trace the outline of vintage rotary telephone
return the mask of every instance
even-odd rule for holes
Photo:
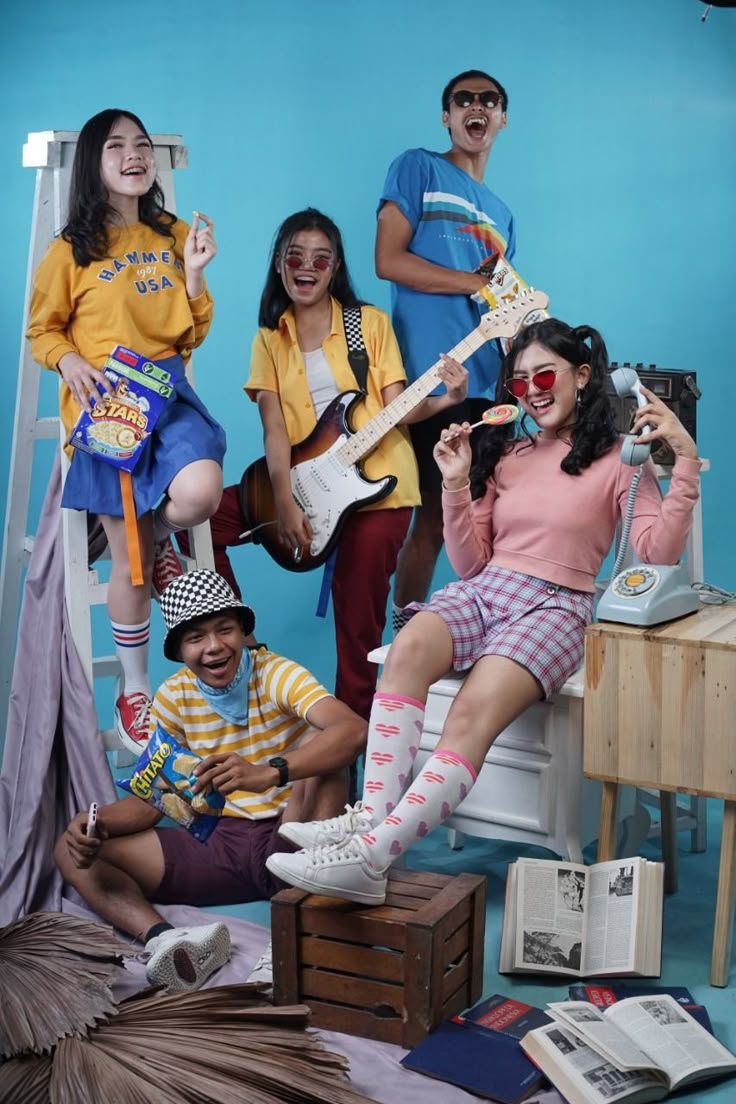
[[[666,565],[637,564],[621,570],[627,554],[630,528],[633,518],[635,496],[641,473],[639,470],[633,477],[629,493],[612,580],[598,604],[597,619],[641,626],[655,625],[693,612],[700,607],[700,596],[693,588],[686,564]],[[647,400],[641,391],[639,378],[633,368],[623,367],[612,371],[610,378],[617,394],[622,397],[634,394],[638,407],[646,406]],[[624,438],[621,449],[621,462],[639,468],[649,456],[650,445],[640,443],[638,436],[630,434]],[[649,433],[649,427],[644,426],[641,433]]]

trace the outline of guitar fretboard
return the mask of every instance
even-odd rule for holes
[[[348,440],[335,454],[345,464],[355,464],[376,447],[382,438],[393,428],[415,407],[435,389],[440,382],[439,370],[442,362],[439,360],[425,372]],[[479,326],[458,343],[448,354],[452,358],[462,363],[482,346],[488,339]]]

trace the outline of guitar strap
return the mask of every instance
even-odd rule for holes
[[[348,351],[348,361],[359,388],[363,394],[367,394],[367,376],[369,363],[362,332],[360,307],[346,307],[342,307],[344,329]],[[315,616],[324,618],[327,613],[337,550],[335,549],[325,563],[321,587]]]
[[[344,329],[348,351],[348,362],[361,392],[367,393],[367,377],[369,362],[362,334],[361,319],[361,307],[342,307]]]

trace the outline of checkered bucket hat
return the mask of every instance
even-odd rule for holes
[[[238,615],[246,635],[252,632],[255,624],[255,618],[252,610],[238,599],[226,580],[216,572],[206,569],[200,569],[178,576],[165,588],[160,597],[160,607],[167,629],[163,647],[165,657],[175,662],[178,658],[178,641],[181,629],[188,622],[200,617],[204,617],[231,610]]]

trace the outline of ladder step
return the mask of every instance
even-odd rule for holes
[[[117,768],[124,768],[132,766],[137,761],[137,757],[121,744],[117,732],[113,729],[99,730],[99,736],[105,751],[112,753],[113,765]]]
[[[52,417],[45,417],[36,419],[34,429],[34,437],[37,439],[51,439],[58,440],[60,420],[57,415]]]
[[[94,678],[105,677],[116,677],[120,672],[120,665],[119,661],[115,655],[95,657],[92,661]]]
[[[89,574],[88,597],[89,606],[106,604],[107,599],[107,582],[99,583],[96,571],[90,569]]]

